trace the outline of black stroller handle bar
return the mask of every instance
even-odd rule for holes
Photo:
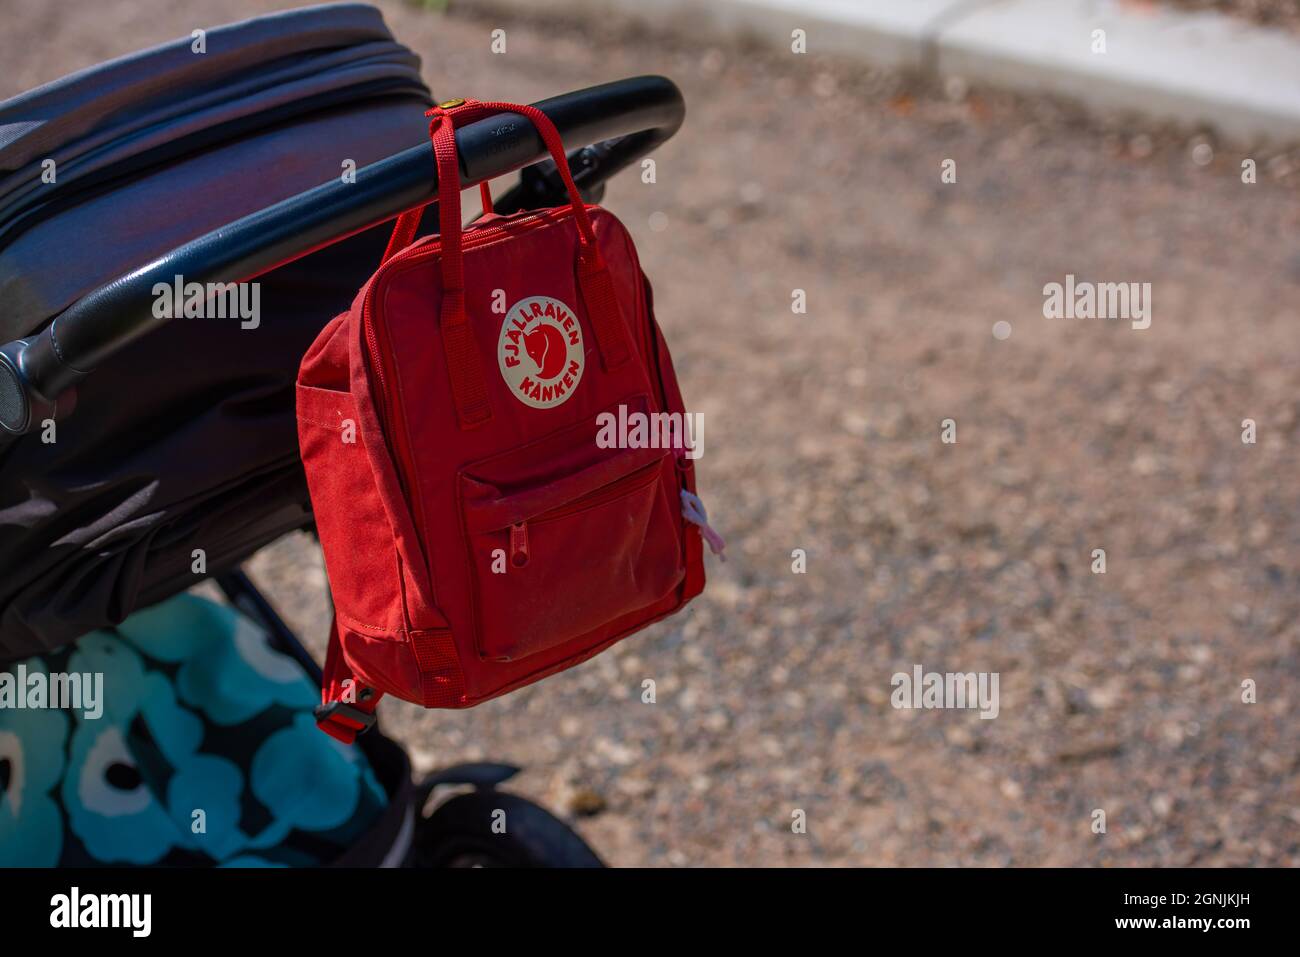
[[[155,285],[171,285],[177,276],[205,285],[244,282],[437,198],[437,176],[430,145],[417,146],[357,170],[354,183],[336,179],[246,216],[191,241],[87,294],[63,311],[40,334],[0,346],[0,437],[36,431],[44,420],[69,413],[74,402],[72,386],[128,344],[170,320],[154,315]],[[642,76],[595,86],[535,103],[552,120],[566,143],[596,144],[569,154],[575,178],[585,193],[668,140],[682,124],[685,107],[680,90],[664,76]],[[463,189],[536,163],[550,155],[533,124],[519,113],[501,113],[456,130]],[[500,198],[498,212],[509,212],[521,201],[522,184]]]

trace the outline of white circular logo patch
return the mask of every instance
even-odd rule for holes
[[[517,399],[534,408],[557,407],[571,396],[581,379],[585,361],[581,327],[574,311],[559,300],[543,296],[533,296],[521,300],[510,307],[503,322],[498,344],[498,360],[503,379]]]

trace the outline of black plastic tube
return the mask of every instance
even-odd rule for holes
[[[154,286],[184,276],[186,283],[226,283],[246,281],[437,198],[437,177],[431,146],[415,147],[358,170],[353,184],[335,180],[253,213],[194,240],[89,293],[60,314],[38,335],[0,347],[0,429],[16,435],[31,431],[55,408],[62,393],[123,347],[169,320],[154,315]],[[578,180],[590,189],[672,137],[684,119],[684,101],[676,85],[662,76],[641,76],[580,90],[535,103],[554,123],[569,148],[599,142],[600,149],[585,152],[590,161]],[[549,155],[533,124],[517,113],[504,113],[469,125],[456,132],[463,189],[535,163]]]

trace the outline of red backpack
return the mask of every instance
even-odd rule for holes
[[[439,709],[468,707],[577,664],[647,625],[680,609],[704,588],[702,533],[720,548],[699,503],[683,402],[632,240],[623,225],[603,208],[582,204],[555,128],[540,110],[523,105],[453,101],[429,111],[439,182],[440,235],[413,242],[421,210],[400,216],[382,264],[346,311],[326,326],[301,362],[297,388],[299,439],[335,609],[318,719],[321,729],[347,743],[371,724],[382,693]],[[520,113],[536,125],[562,173],[572,205],[502,217],[489,214],[462,231],[455,127],[505,110]],[[638,441],[608,441],[629,423],[643,425]]]

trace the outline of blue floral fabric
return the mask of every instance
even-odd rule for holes
[[[192,595],[181,595],[134,615],[113,631],[95,631],[59,653],[22,662],[29,683],[54,673],[103,674],[101,716],[74,709],[0,707],[0,866],[178,865],[183,866],[313,866],[334,860],[374,822],[388,801],[363,754],[317,731],[310,711],[319,697],[312,682],[293,659],[274,649],[259,626],[228,607]]]

